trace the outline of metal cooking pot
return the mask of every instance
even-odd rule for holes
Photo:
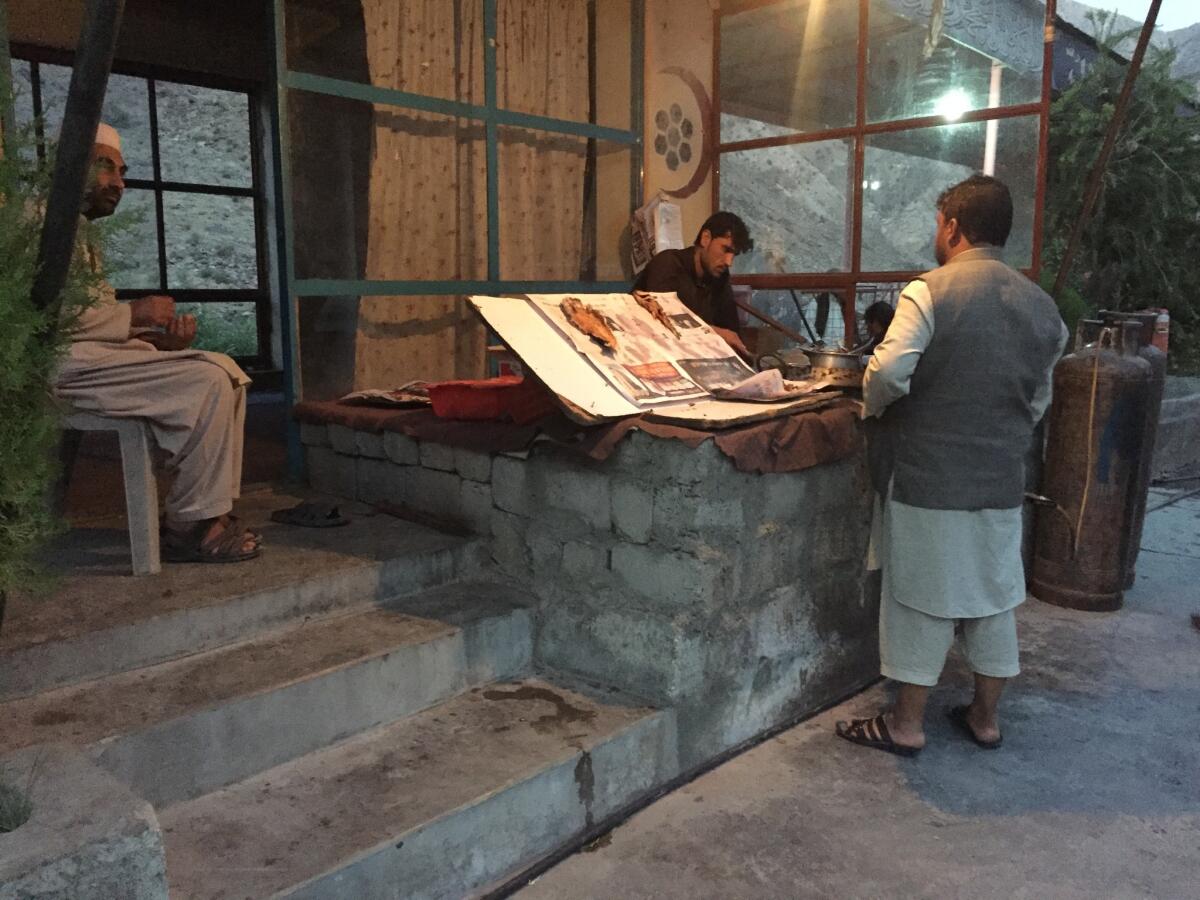
[[[793,348],[780,350],[760,355],[756,361],[756,368],[760,371],[764,371],[769,368],[777,368],[785,380],[798,380],[808,376],[811,364],[809,356],[805,351]]]
[[[861,386],[864,369],[860,347],[853,350],[839,350],[823,348],[809,348],[805,352],[811,362],[810,378],[824,379],[843,386]]]

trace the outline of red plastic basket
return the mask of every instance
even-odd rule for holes
[[[491,379],[451,381],[428,385],[428,391],[434,413],[440,418],[482,421],[493,421],[510,419],[518,424],[529,424],[552,412],[555,408],[549,393],[540,383],[517,376],[503,376]]]

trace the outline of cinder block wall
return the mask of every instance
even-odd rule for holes
[[[814,710],[870,681],[878,675],[877,636],[878,582],[863,571],[869,527],[869,488],[862,460],[855,458],[797,473],[762,475],[740,473],[710,440],[696,448],[634,432],[607,461],[596,463],[555,445],[537,445],[529,455],[487,455],[390,435],[378,436],[337,426],[304,426],[311,482],[317,488],[368,502],[397,502],[451,520],[491,539],[491,556],[501,572],[528,585],[538,600],[537,665],[640,696],[678,712],[681,764],[692,766],[789,718]]]

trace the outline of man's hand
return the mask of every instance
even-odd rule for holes
[[[167,328],[175,317],[175,303],[171,297],[163,295],[151,295],[131,301],[131,326],[135,328]]]
[[[190,347],[195,338],[197,331],[196,319],[194,315],[187,314],[173,318],[162,333],[156,333],[152,332],[141,335],[140,338],[154,345],[158,350],[167,351],[183,350]]]
[[[711,326],[713,331],[719,336],[736,351],[745,358],[749,359],[751,355],[749,351],[738,334],[734,331],[714,326]]]

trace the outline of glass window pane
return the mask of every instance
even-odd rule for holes
[[[632,209],[630,194],[631,146],[518,128],[499,129],[500,277],[507,280],[633,280],[622,246]]]
[[[824,272],[848,270],[850,262],[850,242],[848,238],[848,212],[851,199],[850,180],[853,172],[851,140],[832,140],[721,154],[721,207],[739,214],[747,224],[755,245],[752,251],[739,257],[734,264],[734,273]]]
[[[60,131],[69,85],[71,70],[67,67],[42,63],[38,63],[41,99],[41,107],[46,139],[52,143],[56,142]]]
[[[1034,116],[986,122],[941,126],[868,137],[865,158],[862,264],[863,271],[920,271],[934,267],[933,240],[936,197],[946,188],[979,171],[994,175],[1008,185],[1014,201],[1014,224],[1004,255],[1013,266],[1031,266],[1038,152],[1039,118]]]
[[[191,193],[164,192],[163,199],[168,275],[168,286],[172,289],[255,288],[258,284],[253,198]]]
[[[720,18],[720,78],[721,142],[729,142],[818,131],[851,125],[855,122],[858,13],[857,3],[834,0],[793,0],[753,8]]]
[[[457,280],[487,277],[486,156],[483,123],[297,91],[289,95],[295,263],[299,278],[411,280],[418,279]]]
[[[360,0],[284,0],[288,66],[291,70],[480,105],[484,102],[483,61],[483,0],[442,0],[418,3],[365,3]]]
[[[106,245],[106,265],[111,283],[118,289],[160,289],[159,254],[154,196],[152,190],[126,189],[115,215],[102,223],[109,231]]]
[[[14,111],[15,119],[18,125],[25,125],[31,123],[33,118],[31,67],[28,61],[17,59],[12,59],[12,67],[13,87],[15,96]]]
[[[1041,4],[995,3],[990,0],[945,0],[944,15],[931,21],[931,6],[928,0],[872,0],[869,21],[869,57],[867,95],[867,119],[874,122],[941,114],[950,122],[971,110],[1036,102],[1040,100],[1044,25],[1044,8]]]
[[[128,178],[148,179],[153,178],[147,85],[145,79],[114,74],[110,76],[101,119],[116,128],[121,137],[121,152],[129,169]],[[46,139],[52,143],[57,141],[67,100],[71,71],[68,67],[39,63],[42,107]]]
[[[153,174],[147,82],[143,78],[113,74],[109,79],[102,115],[103,120],[114,127],[120,133],[122,154],[129,169],[128,177],[148,180],[153,178]]]
[[[590,3],[586,0],[497,0],[497,70],[499,107],[509,110],[624,129],[630,128],[630,68],[631,34],[630,0],[606,0],[602,3]],[[598,73],[596,85],[589,89],[589,69]]]
[[[251,302],[178,303],[176,307],[177,314],[191,314],[197,317],[197,335],[193,346],[197,349],[219,352],[236,357],[256,357],[259,351],[256,304]]]
[[[14,118],[19,129],[31,128],[34,117],[32,96],[31,65],[27,60],[12,59],[12,70],[14,97]],[[29,131],[28,146],[22,150],[22,156],[32,160],[36,153],[33,132]]]
[[[164,180],[200,184],[249,187],[253,184],[251,155],[248,95],[244,93],[161,81],[156,81],[155,86],[158,119],[161,174]]]
[[[844,292],[840,289],[807,291],[796,290],[753,290],[750,303],[757,309],[773,317],[804,337],[810,342],[821,341],[831,345],[838,344],[843,340],[845,329],[842,308]],[[775,333],[765,338],[766,349],[793,344],[787,337],[764,325],[765,330]],[[746,322],[755,327],[764,324],[749,316]],[[765,342],[760,332],[760,344]]]
[[[437,381],[483,377],[486,373],[486,328],[465,299],[458,296],[349,296],[306,296],[298,298],[299,361],[303,396],[307,399],[333,399],[355,389],[393,389],[413,380]]]

